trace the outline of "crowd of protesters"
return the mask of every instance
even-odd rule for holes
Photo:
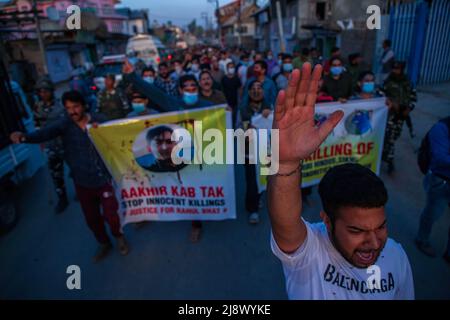
[[[146,66],[141,63],[126,61],[123,68],[123,77],[121,83],[117,85],[115,75],[106,75],[105,88],[99,92],[95,104],[81,91],[78,74],[74,76],[72,90],[65,93],[62,98],[62,103],[57,109],[53,84],[48,80],[38,83],[39,100],[34,107],[38,128],[48,121],[48,126],[34,133],[12,135],[12,141],[37,143],[59,138],[45,145],[49,158],[49,165],[59,199],[55,212],[62,212],[68,205],[65,189],[61,150],[65,150],[64,159],[69,166],[76,186],[76,191],[88,225],[101,245],[94,259],[99,261],[111,249],[111,242],[106,234],[100,208],[114,235],[118,240],[120,253],[128,253],[128,246],[118,226],[117,203],[111,188],[111,179],[101,159],[87,136],[86,125],[110,120],[218,105],[226,105],[227,110],[231,111],[233,128],[252,128],[252,117],[257,113],[267,118],[274,109],[279,91],[287,89],[293,70],[302,68],[305,63],[323,66],[323,73],[318,86],[317,103],[335,102],[342,103],[343,109],[349,100],[374,98],[384,96],[389,110],[382,159],[386,162],[389,174],[394,172],[394,146],[406,121],[411,137],[415,136],[410,116],[416,101],[415,93],[405,73],[405,63],[395,60],[390,41],[386,40],[383,45],[385,51],[379,63],[383,71],[379,77],[368,67],[360,53],[353,53],[344,59],[338,47],[332,49],[328,58],[324,59],[316,48],[300,48],[291,53],[280,53],[276,56],[270,51],[264,52],[248,51],[238,48],[228,49],[200,46],[179,52],[169,61],[165,61],[156,66]],[[245,207],[248,212],[249,223],[258,224],[261,196],[258,192],[255,166],[247,163],[245,167],[246,187]],[[193,221],[190,236],[191,241],[196,242],[200,239],[202,228],[201,221]],[[426,246],[426,227],[422,227],[419,237],[422,248]],[[303,201],[311,193],[311,188],[302,189]],[[66,108],[68,118],[61,113],[62,104]],[[80,155],[90,155],[84,159],[78,159]]]

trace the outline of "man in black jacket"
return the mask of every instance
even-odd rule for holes
[[[100,245],[94,257],[94,262],[98,262],[108,254],[112,246],[104,225],[104,219],[109,225],[113,236],[117,239],[119,252],[123,255],[128,254],[129,249],[121,230],[119,217],[117,213],[119,206],[111,182],[111,177],[102,160],[88,136],[87,129],[88,124],[96,124],[105,121],[103,116],[86,113],[86,104],[82,95],[77,91],[70,91],[63,94],[62,101],[67,113],[65,117],[40,130],[31,133],[13,132],[10,137],[14,143],[40,143],[60,137],[64,151],[64,159],[68,164],[75,185],[75,189],[87,223]],[[102,216],[99,208],[103,208],[103,216]]]

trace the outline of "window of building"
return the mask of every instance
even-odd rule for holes
[[[317,2],[316,5],[316,15],[317,19],[321,21],[325,20],[326,14],[326,2]]]

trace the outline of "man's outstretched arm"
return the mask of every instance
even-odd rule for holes
[[[148,83],[138,76],[136,74],[133,66],[126,59],[122,70],[127,80],[130,81],[135,88],[162,109],[157,111],[164,112],[168,112],[182,110],[183,107],[179,100],[167,94],[152,84]]]
[[[40,143],[48,141],[56,138],[62,134],[63,132],[66,119],[61,119],[43,128],[30,133],[16,132],[11,133],[10,138],[13,143]]]
[[[303,243],[307,236],[306,226],[300,218],[302,206],[300,186],[301,182],[301,161],[306,158],[316,150],[342,118],[343,111],[335,111],[320,127],[316,127],[314,121],[314,113],[316,96],[319,82],[322,72],[322,67],[317,65],[311,75],[311,64],[305,63],[301,70],[294,70],[289,81],[287,91],[280,91],[277,100],[274,119],[273,128],[279,130],[279,170],[277,174],[269,177],[268,190],[268,203],[273,235],[280,249],[287,253],[291,253],[297,250]]]

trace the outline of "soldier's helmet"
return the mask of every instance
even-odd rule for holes
[[[45,89],[52,91],[54,91],[55,90],[53,82],[47,77],[42,77],[44,78],[39,79],[36,84],[35,88],[36,90]]]

